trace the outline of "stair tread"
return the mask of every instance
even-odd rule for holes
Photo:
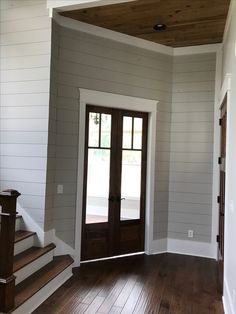
[[[14,310],[21,305],[35,294],[69,266],[74,262],[71,256],[67,255],[54,257],[52,261],[16,286],[15,302],[15,306]]]
[[[19,242],[23,240],[36,234],[36,232],[27,231],[23,230],[18,230],[20,231],[16,231],[15,234],[15,243]]]
[[[52,250],[56,247],[55,244],[52,243],[47,246],[43,248],[39,247],[32,247],[19,254],[17,254],[14,258],[13,272],[15,272],[19,270],[47,253]]]

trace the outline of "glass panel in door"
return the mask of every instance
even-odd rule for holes
[[[87,172],[87,184],[86,207],[86,212],[85,223],[90,224],[108,222],[108,218],[109,206],[108,201],[109,189],[110,167],[110,154],[111,132],[111,115],[109,114],[90,112],[89,115],[89,128],[88,132],[89,136],[88,141],[88,149]]]
[[[140,211],[141,189],[141,180],[142,158],[142,130],[143,118],[129,117],[123,116],[123,138],[122,151],[121,190],[121,203],[120,218],[122,221],[140,219]],[[129,124],[129,128],[127,127]]]

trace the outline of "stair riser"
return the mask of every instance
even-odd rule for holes
[[[14,311],[12,313],[14,314],[31,313],[42,303],[60,287],[65,282],[73,275],[72,272],[72,265],[71,265],[62,272],[41,289],[27,301]]]
[[[32,247],[33,245],[34,247],[35,237],[36,236],[31,236],[23,240],[16,243],[15,244],[14,251],[14,255],[16,255]]]
[[[34,273],[47,264],[52,261],[54,252],[52,250],[37,259],[31,263],[27,265],[23,268],[13,274],[16,276],[16,285]]]
[[[21,230],[22,226],[22,218],[17,218],[16,221],[15,227],[15,231],[17,231]]]

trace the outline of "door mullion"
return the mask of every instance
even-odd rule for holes
[[[119,229],[120,204],[117,200],[120,195],[121,177],[121,152],[120,148],[121,134],[120,127],[121,129],[120,122],[120,112],[114,108],[112,111],[112,120],[111,143],[111,152],[110,175],[110,197],[115,198],[109,202],[109,248],[111,256],[117,254],[118,237]]]

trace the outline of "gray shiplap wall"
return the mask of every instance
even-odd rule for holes
[[[213,155],[214,97],[216,55],[212,53],[207,54],[188,56],[174,57],[173,76],[173,94],[171,128],[170,176],[169,183],[169,203],[168,226],[168,238],[188,239],[187,234],[188,230],[194,230],[194,241],[211,242],[211,231],[212,189]]]
[[[157,117],[158,122],[157,135],[157,152],[155,217],[154,226],[154,238],[165,238],[167,234],[168,214],[168,194],[170,130],[170,116],[172,84],[172,57],[166,56],[91,35],[67,29],[61,27],[59,38],[58,88],[57,107],[56,167],[55,176],[55,184],[64,184],[64,195],[54,194],[53,223],[58,237],[70,245],[74,246],[74,235],[77,165],[78,142],[79,88],[84,88],[126,95],[160,100]]]
[[[15,0],[1,0],[0,23],[0,74],[1,78],[0,113],[0,189],[11,188],[19,190],[22,194],[18,201],[43,229],[44,227],[45,190],[46,182],[47,155],[48,133],[49,103],[50,61],[51,47],[51,21],[46,5],[46,0],[19,1]]]

